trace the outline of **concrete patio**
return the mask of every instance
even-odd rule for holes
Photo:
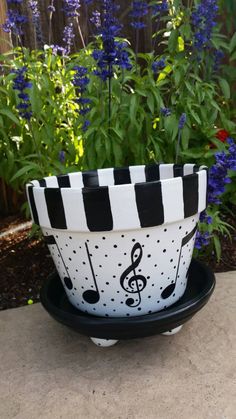
[[[40,304],[0,312],[0,419],[39,419],[85,419],[89,418],[144,419],[236,419],[236,272],[217,274],[217,284],[215,292],[207,306],[185,325],[180,333],[173,336],[158,336],[119,342],[115,347],[103,348],[96,347],[87,337],[78,334],[57,323],[46,313]]]

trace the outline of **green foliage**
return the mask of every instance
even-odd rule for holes
[[[93,74],[96,64],[91,55],[92,49],[101,47],[101,42],[99,38],[85,49],[69,57],[60,57],[47,48],[42,51],[33,51],[16,49],[9,54],[1,55],[2,71],[0,77],[0,177],[17,190],[22,189],[27,181],[45,176],[79,170],[157,162],[172,163],[176,158],[176,146],[179,133],[179,117],[186,112],[187,119],[184,127],[181,131],[179,162],[189,162],[211,166],[214,162],[214,155],[217,150],[226,150],[227,146],[216,138],[217,131],[221,128],[227,129],[232,137],[236,134],[235,111],[236,96],[231,86],[236,79],[236,33],[229,42],[226,36],[221,33],[219,25],[215,28],[211,47],[199,53],[193,49],[193,35],[189,8],[183,5],[182,1],[172,0],[169,15],[162,18],[161,27],[154,35],[156,49],[162,53],[158,55],[154,52],[135,55],[131,48],[129,51],[132,67],[130,71],[114,68],[114,76],[111,82],[111,98],[109,92],[109,86]],[[79,105],[75,103],[76,91],[73,85],[74,67],[78,65],[87,67],[91,78],[85,96],[91,100],[91,109],[88,116],[91,124],[85,133],[82,129],[84,119],[79,113]],[[20,118],[17,109],[19,99],[12,82],[14,75],[10,70],[19,68],[27,64],[27,75],[32,84],[29,94],[33,115],[30,123]],[[228,233],[228,226],[220,218],[218,208],[214,208],[212,213],[213,225],[206,227],[212,236],[218,258],[220,254],[218,235]],[[223,66],[220,72],[215,71],[214,49],[221,49],[229,58],[229,63]],[[233,182],[227,186],[226,198],[236,205],[236,174],[231,172]],[[154,74],[152,68],[152,63],[165,57],[165,67]],[[60,151],[65,151],[66,160],[64,164],[59,161]],[[172,113],[168,116],[163,116],[162,108],[168,108]],[[225,7],[232,11],[233,3],[227,0]],[[111,115],[109,111],[110,105],[111,100]]]

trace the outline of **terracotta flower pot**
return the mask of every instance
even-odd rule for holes
[[[183,294],[187,286],[188,271],[192,255],[199,214],[206,208],[207,172],[205,167],[198,167],[192,164],[178,165],[163,164],[148,166],[134,166],[116,169],[103,169],[95,171],[71,173],[67,175],[50,177],[27,184],[27,194],[34,222],[40,225],[66,292],[71,303],[80,310],[98,316],[137,316],[159,311],[175,303]]]

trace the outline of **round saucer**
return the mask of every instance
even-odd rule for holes
[[[53,318],[67,326],[72,328],[80,333],[91,337],[103,339],[127,339],[144,337],[161,333],[174,329],[186,322],[206,304],[214,289],[215,285],[215,278],[213,272],[205,264],[193,259],[190,266],[187,288],[184,294],[179,301],[167,309],[147,315],[131,317],[99,317],[87,314],[73,307],[70,303],[67,297],[58,274],[54,273],[49,276],[44,283],[41,290],[41,302],[44,307]]]

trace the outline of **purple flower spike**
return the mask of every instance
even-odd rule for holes
[[[187,117],[186,114],[187,113],[183,113],[180,118],[179,121],[179,130],[183,129],[186,122]]]
[[[200,5],[199,3],[195,10],[192,14],[191,18],[193,27],[194,35],[194,47],[200,52],[209,46],[214,26],[216,25],[216,19],[218,12],[219,8],[217,4],[217,0],[201,0]]]
[[[19,115],[28,121],[31,119],[32,115],[29,96],[25,91],[25,89],[31,88],[32,84],[28,82],[26,74],[27,70],[26,66],[22,67],[22,68],[15,70],[11,71],[16,75],[13,81],[13,90],[17,90],[19,91],[18,98],[20,99],[20,103],[16,106],[19,111]]]
[[[171,115],[171,110],[168,108],[161,108],[160,110],[161,114],[165,117],[167,117]]]
[[[132,2],[132,10],[130,14],[132,21],[131,25],[136,29],[138,30],[143,28],[147,26],[146,25],[142,20],[144,16],[148,14],[148,4],[146,1],[138,0]]]

